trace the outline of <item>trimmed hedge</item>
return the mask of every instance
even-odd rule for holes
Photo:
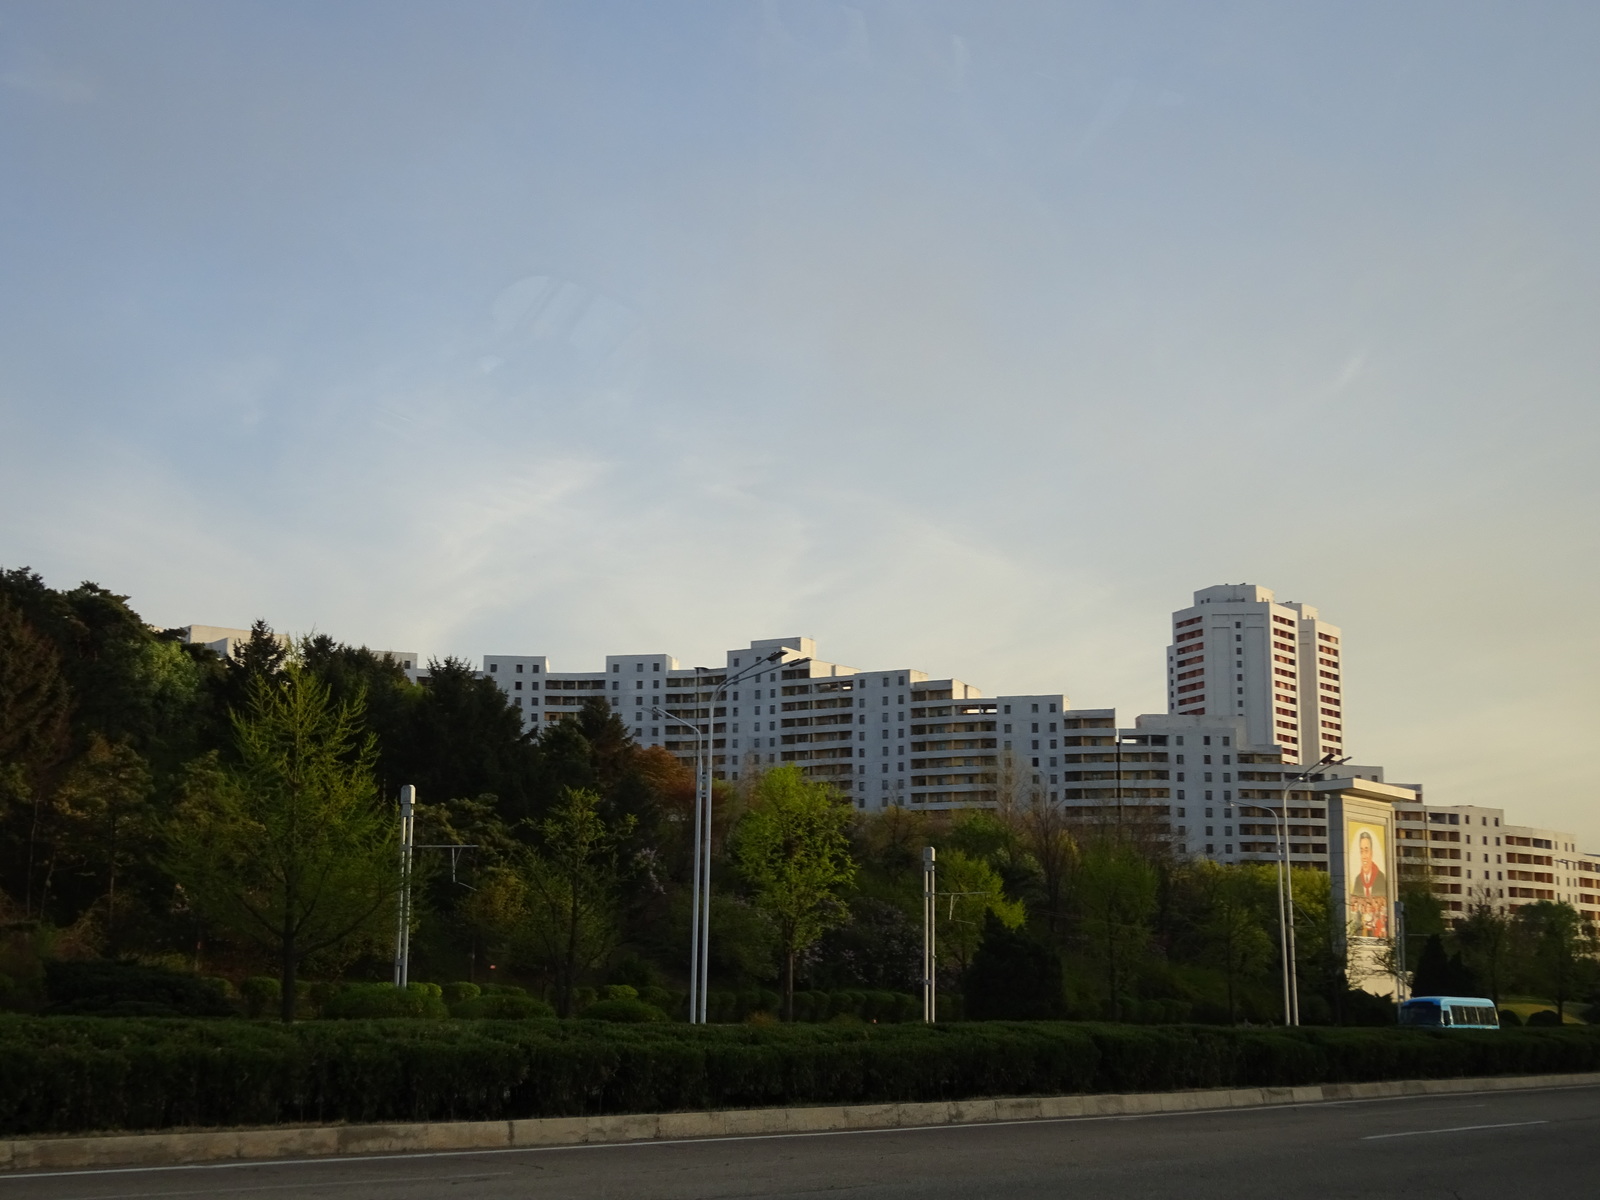
[[[806,1104],[944,1100],[979,1096],[1125,1091],[1600,1070],[1600,1029],[1503,1030],[1497,1033],[1382,1029],[1253,1029],[1004,1022],[884,1025],[700,1026],[562,1021],[337,1021],[285,1026],[248,1022],[0,1016],[0,1132],[6,1135],[293,1122],[467,1120]]]

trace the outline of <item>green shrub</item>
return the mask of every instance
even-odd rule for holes
[[[450,1015],[444,1003],[439,985],[422,983],[409,984],[404,988],[385,983],[347,984],[331,997],[323,1007],[322,1016],[332,1019],[419,1018],[426,1019],[441,1019]]]
[[[582,1019],[606,1021],[620,1023],[642,1023],[663,1022],[669,1019],[663,1011],[636,998],[617,997],[601,1000],[587,1006],[579,1015]],[[626,987],[626,991],[633,991],[632,987]]]
[[[51,960],[43,966],[49,1015],[163,1016],[222,1017],[237,1015],[227,998],[227,984],[223,981],[128,961],[89,961]]]
[[[1519,1014],[1514,1010],[1503,1008],[1498,1011],[1501,1027],[1519,1027],[1525,1024]]]
[[[257,976],[247,978],[240,983],[239,990],[247,1016],[258,1018],[273,1015],[277,1012],[281,991],[280,981],[274,977]]]
[[[1531,1027],[1559,1027],[1563,1023],[1560,1014],[1554,1009],[1543,1009],[1532,1012],[1527,1018],[1525,1024]]]
[[[464,1019],[520,1020],[538,1018],[551,1018],[555,1016],[554,1008],[543,1000],[530,996],[518,989],[514,991],[493,992],[455,1006],[451,1011],[452,1016]]]
[[[283,1024],[249,1021],[114,1019],[0,1014],[0,1136],[106,1130],[328,1122],[474,1120],[743,1107],[946,1100],[974,1097],[1570,1072],[1600,1070],[1600,1028],[1507,1029],[1497,1032],[1347,1028],[1248,1028],[1023,1022],[694,1026],[670,1022],[345,1020]]]
[[[456,982],[443,985],[442,990],[442,997],[453,1012],[456,1006],[477,999],[484,990],[476,984],[468,982]]]

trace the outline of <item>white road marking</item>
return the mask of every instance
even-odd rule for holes
[[[1364,1136],[1361,1140],[1376,1140],[1432,1134],[1518,1127],[1550,1123],[1546,1120],[1462,1126],[1436,1129],[1405,1131]]]

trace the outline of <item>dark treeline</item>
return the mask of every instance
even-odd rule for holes
[[[45,1006],[45,964],[62,960],[125,959],[233,980],[276,977],[282,1016],[292,1016],[306,981],[388,979],[395,926],[397,795],[402,783],[419,789],[417,886],[411,978],[528,989],[566,1016],[595,1002],[679,1010],[687,966],[692,771],[663,750],[639,747],[601,699],[534,736],[496,686],[459,660],[432,661],[426,687],[381,656],[322,635],[285,643],[262,621],[231,660],[147,626],[124,598],[92,584],[59,592],[25,569],[0,577],[0,1003],[17,1009]],[[1074,825],[1069,812],[1038,803],[944,815],[894,808],[868,817],[791,767],[718,788],[715,822],[710,976],[717,992],[781,997],[780,1013],[825,1011],[813,992],[915,993],[921,971],[922,847],[939,849],[939,991],[970,1017],[1270,1023],[1281,1014],[1274,884],[1270,868],[1178,861],[1135,827]],[[1484,917],[1451,930],[1424,891],[1411,896],[1412,964],[1463,991],[1589,999],[1595,984],[1582,928],[1544,911],[1509,924]],[[1387,1006],[1352,988],[1337,950],[1326,875],[1295,873],[1303,1018],[1309,1023],[1384,1021]]]

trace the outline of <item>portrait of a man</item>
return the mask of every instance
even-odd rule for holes
[[[1385,845],[1386,830],[1380,825],[1352,821],[1346,825],[1347,865],[1347,902],[1349,935],[1353,937],[1382,939],[1389,936],[1389,879],[1382,866],[1386,862]]]
[[[1357,837],[1357,868],[1352,883],[1352,895],[1364,898],[1387,897],[1387,879],[1375,861],[1374,838],[1370,831],[1362,830]]]

